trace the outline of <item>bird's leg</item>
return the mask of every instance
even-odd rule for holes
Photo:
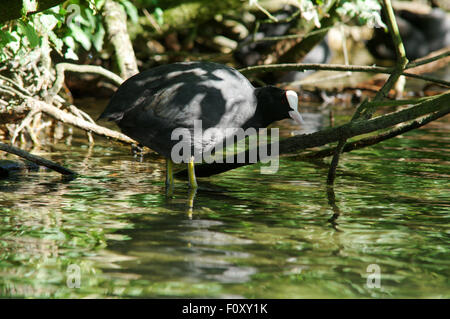
[[[196,195],[197,189],[198,188],[190,188],[188,194],[188,207],[187,214],[190,219],[192,219],[193,210],[194,200]]]
[[[166,158],[166,192],[171,193],[171,192],[173,189],[173,183],[174,185],[173,178],[173,162],[170,158]]]
[[[195,173],[194,162],[194,157],[192,156],[189,161],[188,166],[188,171],[189,187],[190,187],[188,195],[188,216],[191,220],[192,217],[194,201],[198,186],[196,179]]]
[[[192,156],[188,164],[188,171],[189,187],[193,189],[196,189],[198,186],[196,179],[195,173],[194,162],[194,157]]]

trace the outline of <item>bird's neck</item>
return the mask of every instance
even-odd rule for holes
[[[262,110],[260,108],[256,108],[256,110],[254,116],[249,119],[243,126],[244,129],[251,128],[262,128],[266,127],[271,123],[269,122],[268,124],[266,119],[264,118]]]
[[[273,90],[269,91],[264,87],[262,88],[257,88],[255,91],[257,97],[258,103],[255,115],[255,119],[257,119],[261,125],[260,127],[266,127],[274,122],[288,117],[288,115],[282,107],[281,103],[284,92],[283,90]]]

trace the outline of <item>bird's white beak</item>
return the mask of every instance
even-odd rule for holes
[[[303,124],[305,123],[301,115],[298,110],[298,97],[297,93],[291,90],[287,90],[285,94],[290,107],[293,110],[289,112],[290,117],[297,123],[299,124]]]

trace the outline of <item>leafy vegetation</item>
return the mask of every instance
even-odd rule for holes
[[[77,60],[79,49],[89,51],[94,50],[99,53],[104,49],[105,29],[103,18],[100,13],[106,0],[68,0],[61,5],[33,15],[23,15],[21,19],[11,21],[0,25],[0,63],[4,63],[9,59],[25,55],[36,47],[41,46],[43,37],[48,37],[50,44],[54,50],[67,59]],[[363,0],[353,1],[341,0],[337,10],[344,22],[357,21],[359,25],[385,26],[380,17],[379,12],[381,8],[378,2],[374,0]],[[127,0],[117,0],[123,6],[131,24],[138,24],[140,18],[145,18],[144,10],[148,7],[158,25],[164,25],[164,10],[162,4],[157,0],[141,0],[134,3]],[[299,2],[303,18],[309,21],[313,21],[316,27],[320,28],[320,13],[327,1],[319,1],[303,0]],[[250,0],[247,4],[243,3],[243,7],[254,2]],[[169,3],[176,3],[176,1],[169,1]]]

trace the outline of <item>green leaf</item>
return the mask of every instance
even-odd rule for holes
[[[70,28],[73,37],[77,42],[81,44],[86,51],[89,51],[91,47],[91,41],[89,37],[80,27],[75,24],[72,24]]]
[[[87,22],[86,26],[93,30],[96,28],[96,24],[98,23],[96,17],[94,16],[92,11],[87,8],[84,11],[84,13],[86,17],[86,22]]]
[[[58,19],[53,15],[48,14],[43,14],[39,16],[39,19],[42,24],[47,31],[53,30],[58,23]]]
[[[55,46],[55,50],[61,53],[61,52],[63,45],[63,41],[57,37],[57,35],[51,30],[49,31],[48,32],[48,36],[51,43]]]
[[[105,0],[95,0],[95,7],[96,5],[97,9],[101,9],[103,6],[105,2]]]
[[[93,35],[92,42],[95,49],[99,52],[102,50],[103,46],[103,42],[105,34],[105,30],[102,24],[100,24],[102,23],[98,24],[98,31]]]
[[[0,46],[5,46],[9,43],[15,41],[15,39],[11,34],[10,32],[6,31],[4,31],[0,30]]]
[[[33,11],[35,9],[35,5],[34,1],[30,0],[21,0],[22,4],[21,14],[23,18],[26,18],[27,14],[29,11]]]
[[[63,38],[63,42],[65,43],[67,47],[72,49],[76,48],[76,44],[72,36],[67,36]]]
[[[64,55],[65,58],[68,59],[76,60],[77,61],[79,59],[75,52],[70,48],[69,47]]]
[[[124,7],[127,14],[131,19],[132,22],[136,24],[137,22],[138,24],[138,13],[137,9],[130,1],[126,0],[121,0],[120,2]]]
[[[19,20],[19,27],[22,33],[25,35],[29,42],[31,48],[32,48],[36,47],[39,43],[40,38],[34,29],[29,23]]]
[[[155,18],[157,22],[159,25],[163,25],[164,23],[163,15],[163,11],[160,7],[156,8],[154,12]]]
[[[11,39],[8,44],[8,48],[12,50],[14,54],[17,54],[19,52],[21,45],[20,46],[20,41],[21,37],[20,36],[16,31],[12,31],[9,35],[11,38]]]

